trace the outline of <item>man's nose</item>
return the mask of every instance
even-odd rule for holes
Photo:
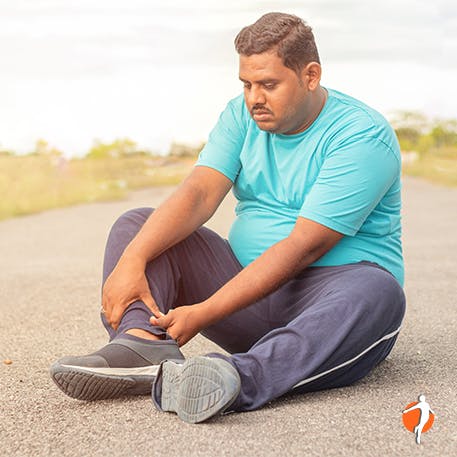
[[[264,91],[260,88],[259,88],[252,86],[250,89],[248,96],[249,105],[253,106],[258,105],[264,105],[266,101]]]

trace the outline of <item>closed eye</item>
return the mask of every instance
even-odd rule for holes
[[[260,85],[265,89],[271,91],[269,90],[274,90],[278,85],[278,81],[274,80],[266,80],[262,81],[260,81],[256,82],[256,84]],[[252,83],[248,81],[242,80],[240,77],[241,82],[242,82],[245,89],[251,89],[252,85]]]

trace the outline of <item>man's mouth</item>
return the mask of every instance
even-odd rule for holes
[[[266,120],[272,116],[272,114],[269,110],[261,109],[253,109],[251,114],[252,114],[253,119],[257,121],[261,121]]]

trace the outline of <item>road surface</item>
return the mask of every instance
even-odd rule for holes
[[[404,243],[408,308],[402,332],[392,354],[364,380],[351,387],[280,399],[255,412],[229,415],[198,425],[184,424],[175,415],[157,412],[148,397],[85,403],[65,397],[49,379],[48,366],[62,355],[89,353],[106,343],[106,336],[98,319],[101,263],[106,235],[115,218],[130,207],[155,206],[173,189],[161,188],[138,191],[122,202],[88,204],[0,222],[0,456],[168,456],[371,456],[422,456],[457,456],[457,309],[456,296],[457,274],[457,191],[410,178],[404,180]],[[415,401],[423,393],[437,417],[433,428],[424,435],[419,450],[411,433],[402,426],[401,412],[408,403]],[[232,216],[233,197],[229,197],[210,225],[226,235]],[[201,336],[183,348],[187,357],[218,349]],[[7,359],[13,362],[8,365],[2,362]]]

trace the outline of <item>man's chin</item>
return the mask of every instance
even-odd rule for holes
[[[266,131],[270,133],[277,133],[277,126],[272,122],[267,122],[255,121],[258,128],[264,131]]]

